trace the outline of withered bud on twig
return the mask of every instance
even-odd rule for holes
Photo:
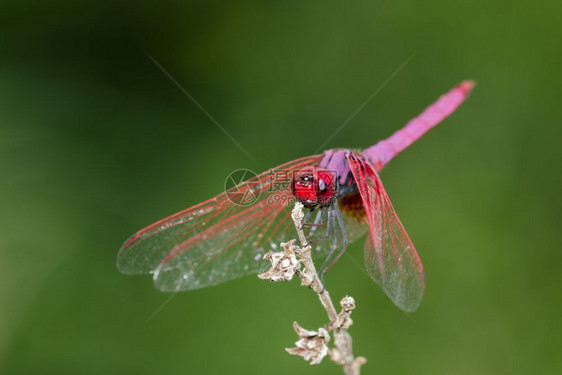
[[[294,244],[295,240],[292,240],[287,243],[283,243],[281,244],[284,249],[284,252],[269,252],[263,257],[271,262],[273,266],[267,271],[257,276],[261,279],[268,279],[273,282],[284,281],[291,281],[295,273],[299,271],[300,267],[300,262],[298,261],[294,251]]]
[[[355,300],[351,296],[346,296],[340,301],[340,305],[342,308],[336,319],[332,324],[333,329],[343,330],[347,330],[353,323],[352,319],[350,317],[351,313],[355,308]]]
[[[319,364],[328,352],[328,348],[327,343],[329,342],[330,338],[328,331],[323,328],[319,328],[318,331],[313,331],[307,330],[299,326],[297,322],[293,322],[293,326],[300,339],[295,343],[296,347],[294,348],[286,348],[287,352],[294,355],[298,355],[309,361],[311,365]]]

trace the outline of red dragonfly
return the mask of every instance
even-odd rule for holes
[[[307,211],[307,237],[313,245],[313,256],[323,261],[322,270],[329,269],[345,251],[347,244],[367,233],[364,252],[366,269],[371,277],[397,306],[408,312],[416,310],[421,302],[425,287],[425,278],[422,264],[413,244],[402,225],[377,173],[395,156],[452,113],[466,99],[474,84],[466,80],[453,88],[392,136],[362,151],[343,149],[327,150],[323,154],[304,157],[284,164],[239,184],[217,196],[157,222],[137,232],[124,243],[118,255],[117,265],[120,271],[127,274],[152,274],[155,285],[160,291],[173,292],[204,288],[263,270],[262,261],[264,253],[278,248],[279,244],[295,237],[295,231],[290,216],[290,205],[296,201],[301,202]],[[252,197],[254,201],[247,205],[231,199],[233,194]]]

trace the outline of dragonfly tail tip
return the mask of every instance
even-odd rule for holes
[[[476,82],[471,80],[467,80],[462,82],[457,86],[462,92],[463,92],[465,96],[468,96],[476,84]]]

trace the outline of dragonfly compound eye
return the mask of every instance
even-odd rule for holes
[[[337,185],[337,173],[333,171],[321,169],[316,170],[317,178],[316,177],[317,184],[317,203],[324,206],[328,206],[334,203],[337,193],[338,188]]]
[[[317,196],[316,185],[314,182],[314,173],[311,171],[300,171],[296,173],[293,180],[292,187],[293,193],[296,199],[300,202],[306,207],[313,207],[317,205]]]
[[[296,199],[306,207],[311,208],[320,205],[325,206],[331,204],[336,195],[335,176],[333,172],[316,168],[312,170],[303,170],[296,173],[292,184],[293,193]]]

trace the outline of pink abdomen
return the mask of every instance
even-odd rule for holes
[[[439,98],[437,101],[424,110],[421,114],[410,121],[401,129],[388,138],[364,150],[363,155],[372,163],[378,172],[395,156],[414,142],[430,129],[442,121],[456,110],[461,103],[466,99],[471,90],[474,86],[474,82],[470,81],[464,81]]]

